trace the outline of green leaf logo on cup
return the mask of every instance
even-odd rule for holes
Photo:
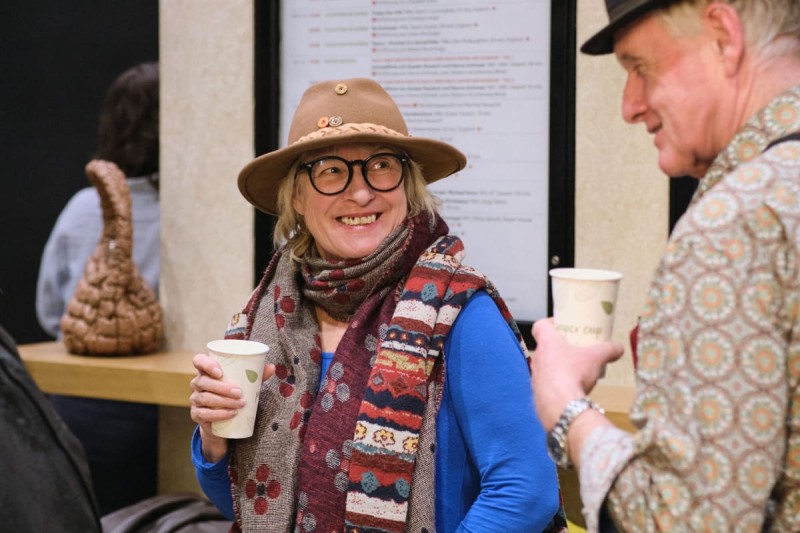
[[[220,339],[209,342],[207,346],[209,355],[215,359],[223,371],[222,380],[237,385],[242,391],[242,396],[246,402],[243,408],[239,409],[232,418],[212,422],[212,434],[228,438],[245,438],[252,435],[256,415],[264,365],[269,348],[263,343],[248,340],[232,339]]]
[[[549,271],[552,284],[553,312],[556,328],[571,345],[578,346],[586,346],[611,339],[615,306],[619,284],[623,274],[614,271],[579,268],[557,268]]]

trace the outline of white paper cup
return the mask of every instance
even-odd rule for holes
[[[223,372],[222,379],[227,382],[236,384],[242,391],[246,403],[233,418],[212,423],[212,433],[217,436],[229,438],[243,438],[250,437],[253,433],[266,355],[269,349],[267,345],[255,341],[231,339],[213,340],[206,345],[209,355],[216,359]]]
[[[604,270],[577,268],[559,268],[550,270],[552,288],[554,319],[557,330],[574,346],[586,346],[611,339],[619,283],[623,276],[618,272]]]

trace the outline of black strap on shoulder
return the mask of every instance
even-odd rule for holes
[[[15,342],[9,333],[0,325],[0,348],[4,349],[10,354],[18,360],[21,360]]]
[[[800,141],[800,132],[795,132],[775,140],[767,146],[767,150],[778,144],[789,141]]]

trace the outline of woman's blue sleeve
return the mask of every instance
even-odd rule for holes
[[[457,530],[467,532],[540,532],[550,523],[559,507],[559,492],[556,468],[546,451],[546,435],[536,414],[532,395],[528,365],[518,341],[490,296],[480,290],[469,300],[460,313],[448,337],[445,349],[446,394],[448,394],[469,455],[479,473],[480,486],[479,493]]]
[[[205,494],[224,516],[231,521],[235,520],[230,481],[228,471],[229,453],[217,463],[209,463],[203,458],[201,448],[201,440],[198,426],[193,433],[191,444],[191,456],[197,478],[201,488]]]

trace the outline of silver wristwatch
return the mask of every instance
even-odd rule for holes
[[[571,468],[572,465],[567,448],[567,432],[570,425],[577,416],[588,409],[594,409],[603,414],[605,413],[604,409],[586,397],[570,400],[551,431],[547,433],[547,447],[548,453],[553,461],[560,467],[566,469]]]

